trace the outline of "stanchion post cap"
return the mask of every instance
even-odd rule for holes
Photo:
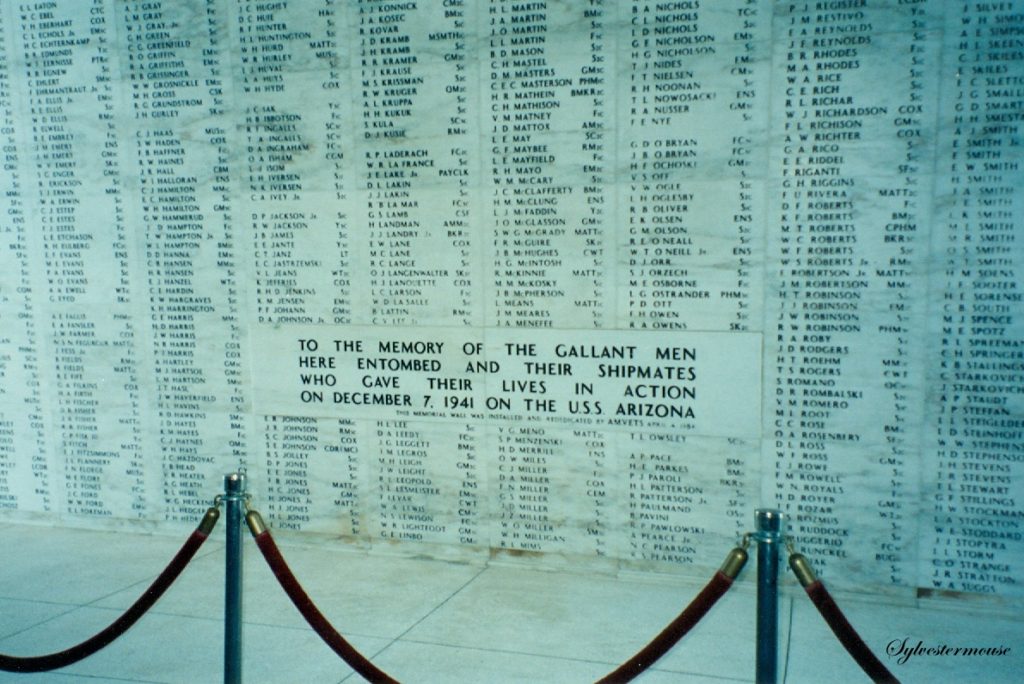
[[[764,535],[779,536],[782,534],[784,526],[784,516],[781,511],[773,509],[755,509],[755,529],[757,533]]]
[[[816,575],[810,565],[809,561],[802,554],[794,553],[789,556],[789,564],[801,585],[805,588],[814,583],[817,579]]]
[[[245,516],[246,522],[251,532],[254,537],[258,536],[263,533],[267,529],[266,525],[261,516],[256,510],[249,510]]]
[[[246,489],[246,477],[244,472],[234,472],[224,476],[225,494],[230,496],[244,493]]]
[[[748,554],[743,548],[737,547],[731,550],[721,567],[720,572],[731,579],[735,579],[738,575],[748,560]]]
[[[215,526],[220,516],[220,512],[218,508],[214,507],[209,507],[203,518],[196,529],[203,534],[209,535]]]

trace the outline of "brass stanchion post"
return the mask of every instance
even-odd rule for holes
[[[776,684],[778,671],[778,582],[780,554],[784,526],[782,513],[778,510],[766,509],[756,509],[755,514],[755,530],[753,537],[757,544],[756,654],[756,684]]]
[[[226,526],[225,603],[224,658],[224,684],[241,684],[242,658],[242,574],[243,564],[242,541],[242,525],[244,518],[243,508],[246,496],[246,480],[244,472],[235,472],[224,477],[225,493],[223,497],[226,510]]]

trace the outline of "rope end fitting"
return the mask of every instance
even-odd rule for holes
[[[211,533],[219,518],[220,512],[218,508],[214,507],[209,507],[197,528],[197,531],[207,536]]]
[[[720,569],[720,572],[731,580],[736,578],[748,560],[748,554],[742,547],[736,547],[730,551]]]
[[[798,553],[794,553],[789,556],[789,564],[801,585],[805,588],[817,581],[816,575],[806,557]]]
[[[256,537],[266,531],[267,527],[262,518],[258,512],[250,509],[247,512],[245,516],[246,522],[253,536]]]

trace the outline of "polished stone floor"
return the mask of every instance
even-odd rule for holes
[[[340,631],[380,667],[402,682],[588,682],[603,676],[659,632],[695,594],[700,585],[658,578],[616,577],[541,570],[522,565],[470,564],[352,552],[280,539],[281,548],[304,587]],[[13,525],[0,529],[0,653],[34,655],[62,649],[97,632],[133,602],[174,554],[184,537]],[[27,675],[0,672],[0,682],[95,684],[102,682],[191,683],[222,681],[224,531],[222,524],[170,591],[126,635],[92,657],[57,672]],[[902,682],[1020,682],[1024,672],[1024,616],[989,606],[965,610],[925,605],[896,606],[841,594],[835,598],[871,647]],[[243,681],[255,683],[328,683],[361,681],[307,626],[284,595],[246,534]],[[754,590],[751,582],[740,582],[679,645],[636,682],[692,682],[704,684],[753,681],[754,668]],[[786,592],[781,602],[780,682],[856,682],[868,681],[834,638],[802,592]],[[1010,652],[1001,656],[916,656],[902,664],[885,653],[887,643],[905,638],[931,646],[1007,646]]]

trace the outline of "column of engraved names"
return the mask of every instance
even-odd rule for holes
[[[614,421],[627,429],[618,436],[618,449],[628,485],[623,497],[628,518],[623,527],[628,533],[628,548],[623,557],[639,563],[680,564],[702,563],[694,551],[699,547],[715,547],[730,544],[744,531],[744,503],[755,497],[757,486],[749,471],[756,472],[757,454],[756,442],[735,437],[672,433],[656,429],[644,430],[646,422],[632,417]],[[676,412],[686,417],[697,417],[707,397],[697,385],[706,375],[700,368],[698,351],[695,347],[666,345],[624,363],[611,363],[600,366],[602,375],[627,379],[616,415],[637,415]]]
[[[320,456],[321,447],[320,422],[315,418],[294,416],[265,416],[263,430],[265,446],[265,463],[259,464],[266,478],[265,485],[266,498],[265,509],[268,518],[276,528],[297,530],[307,529],[312,519],[312,509],[314,489],[311,479],[311,467]],[[323,427],[329,430],[332,424],[328,421],[323,421]]]
[[[457,475],[452,487],[456,492],[458,508],[454,520],[457,526],[459,544],[465,548],[488,548],[490,543],[485,520],[488,489],[484,476],[486,472],[485,463],[481,463],[481,456],[490,454],[482,450],[486,444],[487,431],[475,423],[467,423],[458,430],[455,447],[455,453]]]
[[[598,328],[614,325],[614,313],[601,306],[613,284],[604,274],[614,269],[616,253],[606,235],[612,231],[608,223],[614,219],[616,209],[613,176],[616,171],[615,122],[614,100],[617,83],[614,74],[617,20],[615,3],[607,7],[604,0],[591,0],[583,12],[581,30],[588,32],[589,60],[580,66],[577,86],[571,92],[571,96],[578,98],[584,115],[579,127],[583,130],[583,139],[580,144],[583,178],[582,193],[586,211],[573,228],[574,235],[583,241],[578,267],[573,270],[573,276],[590,286],[590,293],[583,289],[574,300],[574,306],[590,310],[590,325]],[[597,503],[596,516],[590,532],[601,546],[605,545],[600,533],[604,517],[601,513],[602,503]],[[590,456],[596,456],[594,477],[601,477],[604,469],[603,444],[595,444]]]
[[[208,143],[215,152],[212,181],[209,186],[212,203],[208,214],[216,245],[213,286],[221,290],[224,304],[219,311],[219,326],[224,335],[222,364],[228,404],[228,450],[234,463],[245,463],[248,452],[248,441],[252,432],[251,417],[245,413],[248,396],[246,380],[243,323],[246,289],[240,269],[244,268],[242,236],[238,234],[237,221],[242,213],[236,198],[241,166],[232,151],[237,145],[236,134],[228,123],[234,111],[227,103],[231,80],[230,61],[225,58],[225,47],[230,44],[230,21],[224,7],[213,0],[207,0],[205,35],[202,64],[205,68],[202,81],[208,99],[207,112],[218,119],[218,124],[204,126],[203,133]]]
[[[628,548],[623,557],[638,563],[668,565],[706,564],[706,560],[698,549],[725,546],[739,538],[749,527],[749,503],[757,494],[757,483],[750,475],[759,453],[753,440],[726,439],[632,430],[618,436],[626,475],[626,493],[624,497],[628,513]]]
[[[256,286],[250,294],[250,305],[258,323],[326,322],[349,323],[352,316],[352,281],[349,218],[352,172],[351,98],[339,96],[352,84],[344,75],[350,59],[345,42],[338,39],[346,31],[346,15],[332,0],[308,3],[240,3],[232,21],[233,91],[240,101],[235,113],[242,125],[245,173],[238,188],[252,229],[251,257]]]
[[[362,431],[353,421],[345,419],[318,419],[314,417],[265,415],[259,428],[263,436],[263,460],[258,464],[260,481],[256,484],[263,489],[268,519],[276,526],[287,529],[338,534],[350,539],[358,539],[366,535],[365,505],[362,495],[367,469],[362,457],[361,445],[366,441],[359,435]]]
[[[620,7],[626,40],[620,41],[619,149],[623,175],[619,183],[619,236],[618,325],[635,329],[690,329],[745,330],[762,318],[760,265],[763,258],[766,147],[753,144],[767,134],[771,3],[637,2]],[[740,506],[756,491],[758,453],[743,440],[687,437],[630,430],[620,438],[620,453],[628,465],[629,559],[639,563],[692,564],[695,549],[701,545],[730,543],[745,522]]]
[[[354,197],[364,233],[357,248],[367,266],[369,291],[355,320],[379,325],[478,324],[480,304],[473,264],[478,243],[471,228],[476,210],[471,190],[479,178],[475,140],[468,122],[476,120],[475,100],[469,91],[473,34],[467,33],[465,8],[407,2],[385,3],[361,2],[351,8],[352,36],[359,50],[353,53],[358,108],[356,157],[359,161],[358,187],[362,190]]]
[[[352,206],[350,200],[354,170],[350,167],[354,163],[352,125],[353,117],[351,97],[338,97],[336,93],[350,92],[354,85],[351,64],[351,56],[345,49],[347,41],[338,39],[346,35],[347,17],[332,0],[323,0],[317,11],[318,24],[323,26],[322,34],[314,36],[310,43],[325,78],[321,84],[322,89],[331,93],[327,99],[328,115],[324,125],[324,168],[330,170],[330,187],[333,191],[330,216],[334,223],[328,263],[331,269],[331,296],[330,321],[335,324],[351,324],[353,313],[353,276],[349,216]]]
[[[467,498],[460,468],[448,455],[452,444],[458,442],[471,448],[471,441],[457,439],[455,426],[441,423],[422,423],[402,421],[377,421],[373,426],[374,435],[370,441],[377,456],[370,465],[373,489],[377,492],[376,515],[369,530],[373,541],[400,541],[432,544],[451,545],[462,539],[463,544],[478,544],[477,515],[474,511],[459,513],[457,507],[467,509]]]
[[[117,76],[108,41],[112,22],[102,5],[94,8],[93,19],[72,7],[44,4],[34,8],[20,7],[16,14],[24,76],[25,143],[31,151],[24,160],[33,165],[34,187],[26,195],[33,207],[31,220],[40,227],[30,244],[38,259],[33,265],[36,292],[45,293],[49,306],[40,311],[48,340],[45,352],[53,360],[40,380],[51,389],[53,447],[64,478],[63,510],[73,515],[138,517],[145,512],[140,423],[140,395],[137,381],[133,313],[129,292],[130,268],[123,196],[119,184],[118,140],[113,83]]]
[[[489,547],[490,541],[485,522],[485,509],[487,502],[488,484],[484,477],[486,473],[485,463],[481,463],[481,456],[491,452],[483,450],[486,446],[487,431],[473,421],[457,428],[456,433],[457,505],[458,543],[464,547],[474,548]]]
[[[875,502],[875,512],[882,524],[872,557],[889,575],[885,578],[892,584],[907,585],[915,582],[916,540],[920,539],[919,479],[913,450],[920,448],[926,390],[924,343],[914,332],[926,328],[928,309],[917,294],[930,281],[929,228],[933,223],[929,188],[934,184],[934,142],[940,130],[936,123],[938,87],[931,75],[938,72],[942,37],[941,15],[937,9],[910,7],[902,19],[907,30],[892,37],[901,46],[891,68],[900,79],[899,97],[892,99],[896,114],[891,119],[897,142],[891,149],[893,165],[875,167],[887,171],[888,178],[876,185],[873,204],[883,209],[884,226],[881,235],[871,235],[874,254],[867,271],[875,278],[873,299],[882,303],[872,321],[879,356],[867,370],[881,376],[883,392],[879,396],[889,418],[882,425],[884,442],[877,449],[884,495]],[[881,182],[885,174],[876,172]]]
[[[118,18],[127,54],[124,67],[132,118],[134,170],[132,189],[136,192],[141,252],[144,256],[153,384],[152,446],[160,455],[164,517],[168,520],[194,521],[208,506],[210,493],[218,491],[226,459],[235,464],[245,459],[246,427],[242,416],[241,339],[238,318],[240,299],[235,278],[235,251],[230,203],[225,128],[212,122],[224,113],[222,67],[215,48],[221,31],[216,21],[193,22],[175,3],[155,2],[120,4]]]
[[[394,539],[427,544],[456,544],[477,547],[487,543],[481,531],[483,475],[478,459],[480,436],[475,425],[447,421],[429,423],[402,419],[360,422],[371,454],[367,471],[370,483],[366,505],[372,516],[367,532],[371,540]],[[340,380],[332,395],[337,405],[358,407],[372,405],[412,407],[407,381],[423,381],[430,394],[425,397],[415,396],[415,406],[424,410],[398,409],[399,415],[432,415],[436,409],[457,420],[468,420],[472,409],[471,384],[468,380],[448,377],[443,354],[446,343],[420,339],[410,342],[385,339],[370,341],[347,337],[328,341],[332,354],[323,364],[358,368],[356,373],[338,372]],[[414,380],[408,374],[422,376]]]
[[[616,439],[596,430],[574,429],[572,435],[574,444],[570,448],[571,452],[584,455],[577,476],[585,486],[584,497],[580,502],[580,526],[585,531],[586,551],[601,557],[620,558],[624,552],[626,541],[619,532],[622,528],[623,515],[617,504],[621,501],[621,482],[613,476],[619,471]]]
[[[355,148],[360,170],[355,205],[366,231],[358,248],[365,257],[369,290],[354,318],[377,325],[479,325],[482,320],[476,256],[479,245],[473,188],[479,184],[477,143],[471,123],[478,119],[471,84],[475,82],[473,15],[463,7],[401,2],[395,3],[360,3],[351,16],[353,34],[359,48],[353,59],[360,111]],[[371,482],[378,488],[379,516],[370,537],[433,544],[480,545],[476,439],[469,426],[382,421],[369,425],[376,435],[380,458],[371,463]],[[386,355],[367,360],[366,371],[380,371],[410,359],[389,356],[394,351],[382,346],[366,352]],[[429,386],[454,400],[462,386],[430,370]],[[392,376],[377,372],[364,377],[360,389],[397,387]],[[433,368],[434,361],[425,359],[423,369]]]
[[[491,435],[492,453],[497,453],[497,463],[492,465],[491,486],[497,497],[491,546],[498,548],[614,559],[620,556],[624,543],[617,532],[622,527],[615,508],[619,488],[609,474],[614,471],[615,442],[595,430],[542,427],[527,423],[495,427]]]
[[[509,427],[499,426],[494,429],[492,440],[497,463],[492,466],[496,472],[490,478],[496,491],[497,510],[492,518],[496,521],[491,546],[503,549],[519,549],[540,552],[562,552],[566,550],[569,534],[565,526],[556,522],[562,519],[561,512],[554,509],[569,497],[555,497],[554,493],[562,483],[552,479],[551,467],[564,445],[564,439],[555,431],[540,427]]]
[[[17,344],[11,331],[15,330],[16,311],[27,303],[23,296],[28,293],[22,289],[20,298],[14,296],[20,264],[16,253],[18,242],[14,240],[14,226],[0,228],[0,236],[8,245],[0,254],[0,329],[7,331],[0,338],[0,509],[18,509],[17,489],[13,489],[15,461],[15,426],[10,408],[19,398],[7,388],[13,373],[12,363]],[[14,133],[13,103],[11,97],[9,68],[4,27],[6,23],[0,15],[0,127],[3,135],[2,146],[6,151],[3,166],[5,182],[0,200],[0,213],[11,218],[20,215],[21,202],[19,197],[17,171],[17,148]],[[23,230],[24,217],[20,216]],[[24,384],[12,385],[27,388]],[[22,249],[28,246],[23,243]]]
[[[366,502],[363,495],[368,467],[364,460],[367,427],[348,419],[327,419],[296,415],[264,415],[258,428],[262,435],[263,458],[258,464],[257,486],[263,491],[268,519],[276,526],[289,529],[342,535],[349,540],[366,538]],[[312,372],[323,378],[335,376],[325,357],[303,354],[300,358],[300,374],[308,378]],[[304,394],[323,391],[324,384],[311,386]],[[315,365],[320,368],[316,371],[303,371]]]
[[[611,254],[607,245],[608,221],[613,218],[613,195],[607,191],[612,156],[607,131],[614,124],[608,103],[612,36],[604,26],[615,19],[600,2],[570,7],[557,3],[492,1],[481,15],[481,56],[490,73],[481,79],[489,116],[483,124],[488,155],[489,209],[494,241],[489,249],[491,273],[487,320],[489,325],[531,327],[601,327],[608,324],[609,283],[604,274]]]
[[[630,450],[627,475],[630,540],[628,557],[632,560],[679,564],[692,564],[699,561],[697,554],[698,538],[706,532],[703,527],[693,522],[694,505],[703,488],[695,481],[690,464],[678,454],[681,445],[688,441],[682,435],[630,434]]]
[[[46,512],[53,510],[48,458],[48,448],[44,430],[32,277],[30,272],[29,237],[26,216],[24,178],[27,174],[22,162],[21,129],[14,91],[24,82],[10,64],[9,28],[18,24],[0,12],[0,145],[3,151],[3,172],[0,184],[0,215],[5,217],[0,232],[0,334],[0,509],[17,509]]]
[[[338,512],[336,519],[332,521],[332,527],[340,523],[343,535],[349,535],[355,539],[365,539],[368,534],[367,528],[368,504],[364,497],[363,492],[367,478],[367,457],[360,454],[359,445],[361,441],[358,437],[358,428],[354,421],[341,419],[332,424],[332,435],[323,446],[325,454],[324,462],[330,467],[330,500]]]
[[[549,394],[556,394],[555,385],[570,382],[578,389],[587,383],[576,377],[571,363],[546,361],[543,349],[532,343],[508,343],[502,344],[500,394],[522,405],[516,424],[494,426],[489,435],[489,452],[497,455],[491,460],[488,480],[493,498],[491,546],[497,548],[615,558],[621,555],[625,542],[618,533],[623,521],[614,503],[619,499],[619,485],[609,474],[616,471],[616,442],[600,432],[584,428],[556,428],[540,425],[543,416],[567,409],[581,415],[605,410],[588,394],[574,394],[588,398],[571,400],[561,407],[562,400],[548,398]]]
[[[936,192],[937,217],[934,254],[942,284],[933,295],[931,378],[939,396],[929,417],[929,433],[924,442],[928,471],[937,474],[925,491],[932,508],[930,534],[922,534],[919,585],[928,589],[1020,596],[1020,547],[1024,530],[1020,484],[1022,475],[1024,422],[1020,417],[1024,401],[1024,326],[1019,315],[1023,208],[1019,190],[1024,182],[1023,124],[1024,120],[1024,56],[1020,49],[1024,15],[1010,3],[974,3],[947,10],[940,120],[942,124]]]
[[[311,30],[319,23],[312,6],[300,7],[286,3],[240,4],[233,16],[231,42],[237,53],[231,76],[241,131],[245,165],[239,190],[249,222],[254,285],[249,294],[251,314],[257,323],[327,322],[332,263],[326,259],[338,254],[337,239],[340,202],[327,202],[339,195],[338,178],[328,180],[322,173],[320,154],[329,123],[337,112],[325,105],[328,95],[316,68],[338,58],[335,52],[315,39]],[[324,106],[296,106],[305,99]]]
[[[239,3],[232,15],[233,68],[231,77],[239,134],[235,147],[245,150],[236,188],[249,236],[245,267],[254,277],[248,292],[250,333],[257,345],[263,326],[302,323],[346,323],[352,319],[353,282],[349,221],[352,189],[351,98],[340,96],[350,84],[344,74],[350,58],[341,37],[346,33],[345,9],[323,0],[309,3]],[[340,420],[306,422],[283,416],[265,416],[255,427],[264,453],[258,462],[267,479],[254,475],[254,485],[263,489],[272,523],[295,529],[336,533],[341,523],[343,535],[359,534],[360,526],[352,511],[359,494],[359,478],[352,476],[352,461],[359,447],[350,441],[351,424]],[[328,375],[305,366],[303,382],[323,383]]]
[[[618,118],[621,123],[618,144],[626,172],[618,185],[620,225],[617,248],[626,258],[618,286],[620,325],[636,328],[745,330],[761,318],[759,291],[766,146],[753,144],[766,135],[768,74],[771,7],[768,2],[701,3],[636,1],[622,7],[625,40],[618,46],[622,63]]]
[[[908,333],[923,324],[924,302],[909,295],[925,282],[925,258],[917,224],[927,221],[926,207],[917,203],[917,190],[928,183],[931,161],[920,149],[932,133],[934,93],[920,76],[937,58],[934,17],[897,8],[823,10],[811,4],[788,7],[776,13],[776,111],[772,112],[782,138],[776,148],[775,206],[780,226],[767,321],[773,321],[771,378],[765,399],[775,405],[772,426],[775,502],[793,516],[792,534],[827,565],[865,554],[884,562],[872,566],[878,581],[906,585],[916,529],[915,517],[904,515],[916,499],[916,476],[905,467],[906,447],[920,421],[922,367],[919,340]],[[856,538],[842,521],[855,511],[860,513]],[[882,92],[870,86],[881,77],[891,85]]]

